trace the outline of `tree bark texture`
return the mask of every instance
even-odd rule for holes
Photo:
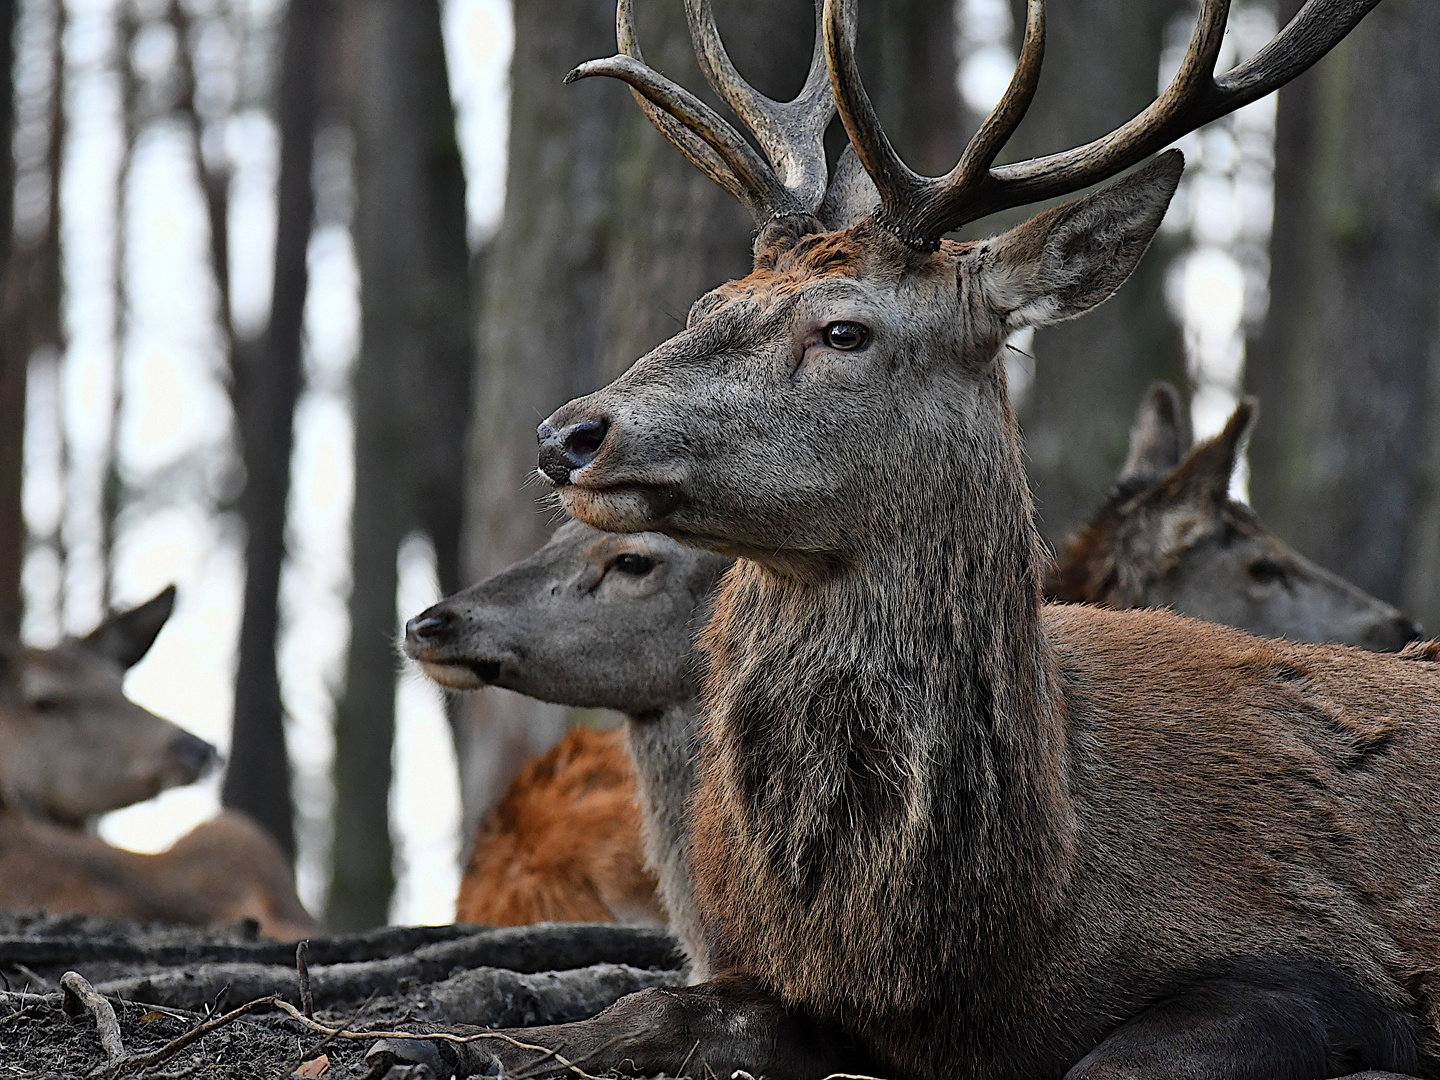
[[[1335,52],[1281,92],[1277,122],[1276,201],[1269,312],[1258,340],[1250,343],[1246,388],[1260,396],[1262,413],[1251,447],[1253,501],[1272,527],[1306,554],[1420,619],[1433,632],[1440,628],[1440,522],[1440,426],[1435,419],[1440,403],[1440,66],[1440,7],[1422,0],[1394,0],[1375,9]],[[1286,0],[1283,19],[1300,5]]]
[[[1183,346],[1180,334],[1166,308],[1163,289],[1167,247],[1162,236],[1114,298],[1077,321],[1039,330],[1034,337],[1035,377],[1020,415],[1042,532],[1053,542],[1061,541],[1086,520],[1109,489],[1125,457],[1129,428],[1137,405],[1151,381],[1162,378],[1186,386]],[[1105,134],[1145,108],[1156,97],[1159,60],[1165,27],[1178,5],[1150,0],[1072,0],[1047,7],[1046,54],[1036,98],[1003,159],[1012,160],[1063,150]],[[1023,3],[1017,5],[1017,35],[1023,33]],[[983,222],[984,232],[997,231],[997,222]]]
[[[564,401],[597,388],[683,326],[690,306],[705,290],[749,271],[752,224],[741,207],[692,167],[653,130],[620,84],[599,78],[564,87],[559,80],[577,63],[615,52],[614,0],[517,0],[514,11],[516,28],[506,204],[502,224],[488,251],[482,307],[476,401],[471,425],[464,564],[468,581],[478,580],[533,552],[543,541],[553,519],[550,505],[534,482],[535,426]],[[948,169],[958,155],[960,111],[955,84],[953,3],[933,0],[886,0],[861,51],[878,105],[899,150],[920,166]],[[563,710],[493,689],[467,697],[462,772],[467,834],[527,759],[559,738],[565,723]],[[813,13],[807,0],[733,0],[715,5],[721,33],[740,72],[766,95],[789,100],[802,84],[811,53]],[[695,63],[679,0],[651,0],[637,4],[638,35],[648,64],[715,103]]]
[[[18,636],[22,615],[21,577],[26,531],[21,507],[26,386],[29,355],[28,343],[18,336],[4,301],[12,268],[15,165],[11,151],[15,119],[14,78],[17,0],[0,0],[0,637]]]
[[[407,532],[419,528],[429,533],[436,548],[441,586],[448,592],[460,586],[458,559],[464,432],[469,410],[471,355],[464,185],[436,0],[361,0],[351,7],[352,119],[356,142],[357,209],[353,228],[361,274],[362,344],[354,385],[356,484],[352,526],[353,578],[345,693],[336,715],[335,832],[327,919],[338,930],[358,929],[385,923],[394,882],[388,810],[394,725],[397,550]]]
[[[273,288],[268,325],[261,341],[240,346],[233,353],[235,412],[246,478],[239,505],[246,530],[246,574],[230,755],[222,790],[223,805],[249,814],[273,836],[288,854],[294,855],[293,807],[276,660],[279,585],[284,557],[294,413],[302,383],[303,314],[308,286],[307,256],[314,215],[313,167],[320,73],[329,15],[328,0],[290,0],[285,16],[278,103],[280,150]]]

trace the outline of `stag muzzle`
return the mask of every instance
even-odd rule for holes
[[[609,425],[604,419],[588,418],[556,429],[547,421],[537,427],[538,451],[538,464],[541,472],[556,486],[565,486],[571,483],[571,474],[588,466],[598,454],[608,432]]]

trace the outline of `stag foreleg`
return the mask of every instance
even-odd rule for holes
[[[690,987],[652,988],[625,997],[595,1017],[574,1023],[514,1029],[464,1043],[438,1040],[385,1040],[376,1044],[367,1056],[375,1065],[384,1054],[399,1062],[424,1062],[458,1078],[483,1075],[574,1076],[577,1069],[586,1074],[729,1076],[738,1069],[771,1080],[816,1080],[837,1073],[871,1073],[867,1059],[841,1031],[799,1013],[747,979],[731,976]],[[481,1029],[456,1027],[444,1029],[456,1035],[479,1034]]]
[[[1179,1077],[1204,1077],[1216,1080],[1319,1080],[1355,1073],[1346,1080],[1400,1080],[1417,1066],[1413,1021],[1362,992],[1335,993],[1335,984],[1322,979],[1318,988],[1257,985],[1233,980],[1213,980],[1162,1002],[1119,1027],[1067,1073],[1064,1080],[1174,1080]],[[1394,1070],[1358,1073],[1354,1070]]]

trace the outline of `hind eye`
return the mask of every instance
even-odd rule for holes
[[[625,574],[633,576],[642,576],[650,572],[654,567],[654,560],[647,556],[633,553],[625,553],[618,556],[613,563],[614,568]]]
[[[853,351],[863,348],[868,342],[870,335],[869,329],[860,323],[842,321],[829,324],[824,331],[824,339],[827,346],[840,351]]]
[[[1286,575],[1285,567],[1275,560],[1268,558],[1261,558],[1250,563],[1247,569],[1251,578],[1257,582],[1267,584],[1283,580]]]
[[[58,700],[51,698],[40,698],[31,702],[30,706],[34,711],[42,713],[52,713],[58,711],[62,708],[62,704]]]

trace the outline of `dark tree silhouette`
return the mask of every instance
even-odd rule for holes
[[[302,383],[303,314],[308,285],[307,253],[314,217],[313,163],[321,67],[329,15],[328,0],[291,0],[285,12],[278,106],[280,150],[273,288],[268,326],[259,342],[237,344],[232,359],[235,414],[246,477],[239,508],[246,530],[246,577],[236,686],[232,746],[222,791],[223,805],[246,812],[271,833],[288,854],[294,851],[293,808],[276,661],[279,583],[284,556],[294,413]]]
[[[1257,340],[1250,342],[1246,387],[1260,396],[1263,414],[1251,450],[1253,500],[1273,527],[1305,553],[1417,617],[1433,631],[1440,628],[1440,429],[1435,419],[1440,400],[1440,221],[1436,179],[1440,174],[1440,7],[1420,0],[1378,6],[1332,55],[1280,92],[1277,122],[1276,201],[1269,314]],[[1299,7],[1297,0],[1284,0],[1282,19]]]
[[[361,274],[362,342],[354,386],[356,473],[352,534],[351,634],[344,696],[336,712],[335,831],[327,920],[339,931],[385,923],[393,880],[388,808],[398,659],[394,649],[398,547],[409,530],[422,529],[434,542],[441,586],[450,592],[459,586],[458,557],[464,437],[471,376],[469,254],[466,243],[465,189],[436,0],[357,0],[349,10],[355,69],[351,74],[351,119],[356,142],[357,207],[353,228]]]

